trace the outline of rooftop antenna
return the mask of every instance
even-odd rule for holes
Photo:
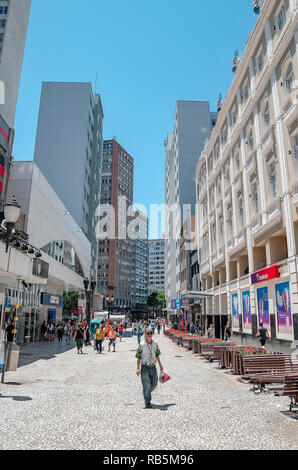
[[[236,50],[234,54],[234,59],[233,57],[232,66],[233,64],[232,69],[233,73],[236,73],[238,66],[240,62],[240,58],[238,50]]]
[[[256,15],[259,15],[262,7],[264,3],[264,0],[252,0],[253,4],[253,10]]]
[[[220,93],[217,103],[217,112],[219,113],[222,109],[223,105],[223,101],[222,94]]]

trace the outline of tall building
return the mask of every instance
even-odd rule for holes
[[[44,82],[42,86],[39,114],[35,148],[34,161],[38,166],[91,243],[92,249],[92,261],[90,269],[90,277],[96,279],[97,275],[97,241],[95,231],[96,223],[95,212],[100,200],[102,149],[103,110],[99,93],[94,96],[91,83]]]
[[[180,270],[179,255],[180,251],[179,240],[181,230],[184,222],[195,212],[196,198],[196,188],[194,176],[198,158],[204,146],[205,141],[210,135],[212,130],[216,123],[217,113],[212,113],[208,102],[194,101],[178,101],[177,103],[174,121],[174,132],[168,135],[165,144],[166,152],[165,175],[165,203],[167,208],[166,219],[165,290],[168,306],[170,305],[170,299],[180,298]],[[184,208],[184,204],[189,206]]]
[[[200,220],[199,231],[200,265],[202,290],[211,296],[204,303],[203,313],[206,324],[214,323],[217,337],[221,337],[227,320],[232,321],[234,332],[244,332],[251,342],[255,338],[260,320],[270,332],[272,340],[269,348],[282,348],[298,338],[298,297],[297,293],[298,273],[298,106],[297,98],[298,68],[297,52],[298,40],[298,16],[297,1],[287,0],[266,0],[263,4],[260,15],[250,36],[244,53],[210,139],[206,144],[198,163],[196,174],[198,203],[203,206],[203,216]]]
[[[100,201],[102,205],[108,204],[113,208],[116,222],[115,233],[110,237],[99,241],[98,258],[98,288],[100,293],[105,296],[106,302],[117,311],[122,310],[131,311],[132,270],[133,262],[133,241],[128,235],[127,230],[133,214],[129,215],[128,210],[133,204],[134,178],[134,160],[122,146],[115,139],[104,141],[103,151],[101,191]]]
[[[31,0],[2,0],[0,3],[0,219],[2,218],[3,204],[6,197],[6,193],[13,140],[13,132],[19,87],[28,25],[31,4]]]
[[[139,313],[147,313],[148,285],[148,219],[146,215],[137,209],[134,214],[135,238],[133,242],[133,259],[132,282],[132,311]]]
[[[0,114],[7,123],[10,128],[14,128],[14,123],[23,59],[29,19],[31,4],[31,0],[2,0],[0,3],[0,82]],[[4,85],[4,103],[2,102],[3,92],[3,83]]]
[[[160,291],[165,292],[165,241],[162,239],[158,239],[154,240],[148,240],[148,292],[150,296],[153,292],[158,292]]]

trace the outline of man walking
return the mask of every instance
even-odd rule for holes
[[[158,376],[156,366],[156,361],[158,362],[161,373],[163,371],[163,367],[161,363],[160,358],[161,353],[158,345],[154,342],[152,337],[153,335],[152,329],[147,329],[145,332],[145,342],[141,343],[138,348],[136,355],[137,361],[137,369],[136,374],[141,377],[143,389],[143,393],[145,401],[145,406],[148,410],[152,408],[151,401],[151,396],[152,392],[156,389],[158,382]]]

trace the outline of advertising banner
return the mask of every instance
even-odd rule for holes
[[[250,296],[250,292],[248,291],[242,293],[243,316],[243,327],[247,330],[251,329],[251,315]]]
[[[251,280],[252,284],[260,283],[277,278],[280,276],[279,271],[279,266],[277,265],[273,265],[273,266],[261,270],[256,272],[251,275]]]
[[[265,287],[257,290],[258,307],[259,321],[260,322],[262,322],[264,327],[268,329],[270,328],[269,308],[268,293],[268,289],[269,288]]]
[[[276,291],[277,318],[278,332],[282,334],[288,335],[292,335],[292,319],[290,297],[290,290],[289,282],[284,283],[275,285]]]
[[[232,297],[232,313],[233,323],[232,327],[235,328],[239,329],[239,311],[238,298],[238,294],[233,294]]]

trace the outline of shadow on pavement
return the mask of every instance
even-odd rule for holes
[[[21,396],[7,396],[0,394],[0,399],[5,398],[11,398],[15,401],[32,401],[32,398],[31,397]]]
[[[32,343],[21,346],[18,367],[22,367],[28,365],[41,359],[46,360],[52,359],[58,355],[70,350],[76,349],[76,344],[73,340],[70,344],[60,343],[59,344],[57,340],[54,342]]]
[[[162,411],[168,411],[169,408],[173,406],[176,406],[176,404],[172,404],[158,405],[152,404],[152,409],[158,409]]]

